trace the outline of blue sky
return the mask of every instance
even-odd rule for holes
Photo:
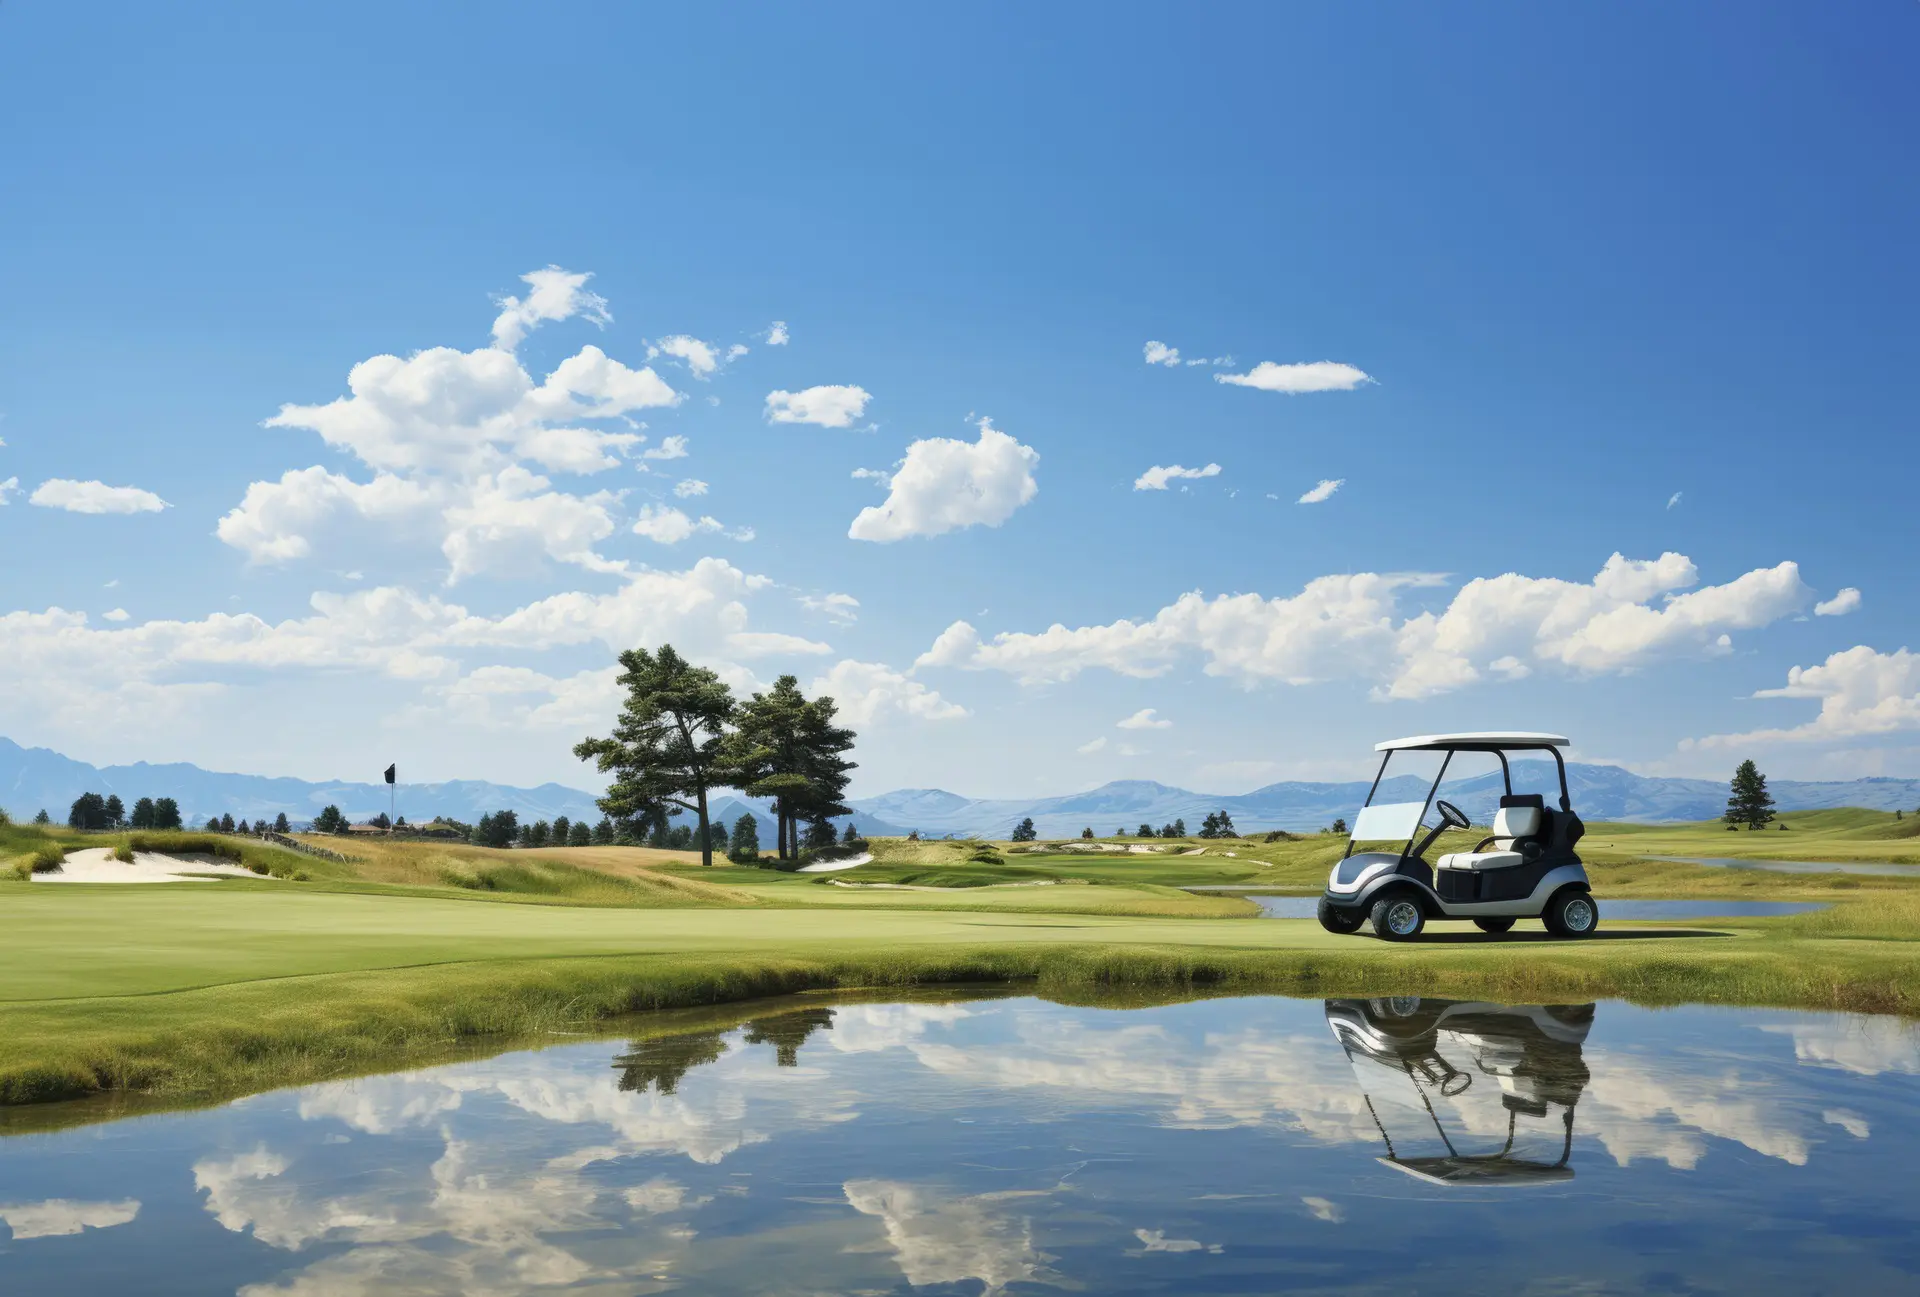
[[[976,6],[961,15],[870,6],[702,10],[335,5],[297,15],[253,6],[6,6],[0,13],[0,272],[9,309],[0,316],[0,734],[98,762],[152,759],[311,777],[365,777],[395,759],[414,777],[591,783],[566,748],[609,723],[615,648],[670,639],[746,687],[789,670],[836,693],[862,730],[860,793],[916,784],[1008,797],[1145,777],[1216,791],[1356,772],[1376,738],[1450,728],[1564,729],[1583,756],[1657,773],[1720,774],[1747,754],[1778,775],[1835,777],[1920,770],[1920,683],[1910,490],[1919,182],[1908,165],[1920,8],[1895,4],[1536,6]]]

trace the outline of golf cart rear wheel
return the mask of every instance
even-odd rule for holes
[[[1342,935],[1351,934],[1357,931],[1367,918],[1366,912],[1358,909],[1340,909],[1322,897],[1317,908],[1317,917],[1322,927],[1329,932]]]
[[[1560,938],[1576,939],[1591,936],[1598,928],[1599,914],[1597,903],[1586,890],[1571,887],[1562,890],[1552,898],[1542,916],[1543,922],[1549,933]]]
[[[1371,909],[1370,922],[1376,936],[1387,941],[1409,941],[1418,938],[1424,927],[1425,917],[1422,906],[1416,896],[1408,891],[1396,891],[1377,900]]]
[[[1504,933],[1512,929],[1515,923],[1515,919],[1511,917],[1489,917],[1472,920],[1479,929],[1490,934],[1499,934]]]

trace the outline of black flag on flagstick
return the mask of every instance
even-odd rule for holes
[[[396,783],[396,765],[391,764],[386,769],[384,775],[384,780],[387,784],[392,785]]]

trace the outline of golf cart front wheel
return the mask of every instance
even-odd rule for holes
[[[1597,929],[1599,920],[1599,908],[1589,892],[1576,888],[1568,888],[1554,895],[1542,916],[1543,922],[1549,933],[1556,937],[1575,939],[1591,936]]]
[[[1477,918],[1473,921],[1478,928],[1489,934],[1502,934],[1512,929],[1515,923],[1515,919],[1511,917],[1492,917],[1488,918]]]
[[[1355,933],[1366,920],[1366,913],[1358,909],[1340,909],[1322,897],[1317,908],[1317,917],[1322,927],[1330,933],[1345,935]]]
[[[1422,906],[1412,894],[1403,891],[1391,894],[1376,901],[1371,910],[1370,922],[1376,936],[1387,941],[1408,941],[1416,939],[1424,928],[1425,917]]]

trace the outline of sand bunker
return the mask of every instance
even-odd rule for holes
[[[864,853],[844,860],[831,861],[804,866],[796,872],[813,873],[835,872],[853,868],[870,862],[873,858],[872,853]]]
[[[116,860],[106,847],[68,852],[61,872],[37,873],[31,877],[34,883],[163,883],[184,881],[211,882],[210,874],[256,877],[252,872],[231,862],[204,856],[186,857],[144,852],[136,853],[132,864]]]
[[[1031,852],[1082,851],[1112,853],[1155,854],[1163,853],[1164,848],[1138,844],[1129,845],[1080,842],[1073,842],[1055,845],[1031,847],[1024,849]]]

